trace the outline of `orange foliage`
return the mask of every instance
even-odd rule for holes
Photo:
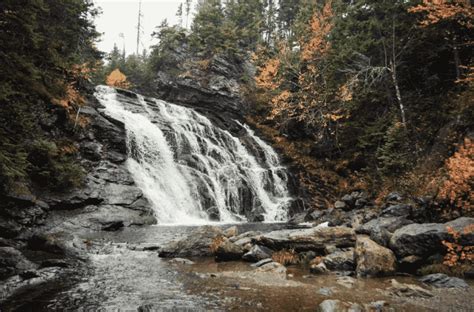
[[[293,250],[280,250],[282,251],[274,252],[272,256],[272,260],[279,263],[283,265],[286,265],[297,264],[299,259],[297,253]]]
[[[130,83],[127,81],[127,77],[117,68],[109,74],[106,80],[106,84],[109,86],[121,88],[126,89],[130,87]]]
[[[452,238],[453,242],[446,241],[442,241],[442,243],[447,249],[447,253],[444,259],[444,264],[450,267],[453,267],[460,264],[466,263],[470,264],[474,263],[474,246],[462,246],[459,242],[461,237],[461,233],[456,231],[451,227],[447,227],[448,233]],[[474,223],[465,227],[462,234],[468,235],[474,232]]]
[[[474,143],[468,138],[466,138],[463,144],[455,154],[446,161],[445,166],[447,173],[447,179],[442,184],[438,196],[440,199],[447,200],[453,205],[468,212],[473,210],[474,198],[473,186],[474,184]]]
[[[332,24],[333,11],[332,10],[332,1],[326,1],[324,8],[321,12],[316,12],[313,17],[311,21],[310,28],[310,39],[306,42],[302,42],[302,48],[301,59],[304,61],[308,61],[313,60],[316,55],[323,55],[329,50],[330,46],[327,37],[331,30],[333,25]]]
[[[280,62],[279,58],[274,58],[267,61],[263,66],[259,68],[259,74],[255,78],[256,83],[257,87],[264,89],[271,90],[275,88],[279,87],[279,83],[275,81],[280,67]]]
[[[426,17],[421,23],[422,26],[427,26],[438,23],[443,20],[448,19],[454,18],[461,15],[468,17],[466,22],[458,21],[461,23],[465,23],[466,27],[473,28],[472,19],[474,16],[472,7],[470,1],[468,0],[423,0],[423,4],[414,7],[408,10],[413,13],[422,12],[426,13]]]

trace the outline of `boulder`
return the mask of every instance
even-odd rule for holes
[[[372,276],[389,275],[394,273],[396,269],[396,260],[395,256],[391,250],[379,245],[366,236],[357,236],[357,241],[354,254],[356,265],[356,272],[358,276]]]
[[[334,205],[334,208],[339,209],[346,210],[346,209],[348,206],[345,202],[341,201],[336,201]]]
[[[214,253],[216,261],[228,261],[239,260],[243,257],[244,251],[242,247],[236,244],[231,242],[227,239],[220,239],[219,242],[213,244]]]
[[[286,274],[287,270],[285,266],[279,263],[275,262],[271,262],[258,267],[255,271],[255,273],[259,274],[264,273],[268,273],[273,275],[278,278],[282,279],[286,279]]]
[[[445,240],[452,241],[452,237],[448,232],[448,226],[460,233],[460,238],[458,242],[463,246],[474,245],[474,233],[464,233],[463,229],[470,225],[474,224],[474,218],[463,217],[443,224],[436,223],[422,224],[411,224],[403,227],[395,231],[390,240],[390,247],[398,257],[405,257],[411,255],[419,256],[425,258],[437,253],[443,253],[445,249],[441,241]]]
[[[356,233],[369,235],[372,240],[383,246],[388,246],[390,240],[393,232],[402,227],[409,224],[414,223],[404,217],[394,216],[396,217],[381,217],[373,219],[359,227],[356,229]]]
[[[163,247],[159,254],[160,257],[169,258],[184,257],[188,257],[213,256],[213,252],[211,251],[210,247],[214,239],[218,236],[223,234],[221,229],[217,227],[213,226],[205,226],[197,229],[191,232],[188,236],[184,238],[170,243],[166,246]]]
[[[254,239],[255,243],[265,246],[273,250],[280,250],[285,249],[290,250],[294,250],[298,252],[305,251],[324,251],[326,245],[334,245],[339,248],[348,247],[352,247],[355,245],[356,237],[354,230],[346,227],[314,227],[316,228],[287,230],[279,230],[260,235],[258,238]]]
[[[238,236],[238,232],[239,232],[237,227],[236,226],[232,226],[224,231],[223,234],[225,237],[229,238]]]
[[[250,250],[249,252],[245,253],[242,257],[242,259],[251,262],[257,262],[264,259],[271,258],[273,251],[270,249],[264,246],[254,245]]]
[[[438,288],[469,288],[469,285],[462,279],[454,277],[450,277],[445,274],[437,273],[439,274],[432,274],[424,276],[418,280],[424,283],[432,286]]]
[[[327,273],[329,271],[323,262],[322,262],[318,264],[314,264],[310,265],[310,273],[315,274],[320,274]]]
[[[350,271],[354,270],[355,266],[354,261],[354,249],[352,248],[346,251],[337,251],[326,256],[323,260],[324,263],[329,270],[346,271]]]
[[[339,300],[335,300],[327,299],[322,302],[318,307],[317,311],[320,312],[342,312],[347,311],[347,307],[343,304],[343,302]]]

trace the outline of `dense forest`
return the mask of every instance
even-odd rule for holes
[[[70,136],[79,124],[88,122],[78,113],[84,101],[80,90],[93,81],[137,90],[154,95],[154,78],[159,71],[176,76],[185,75],[193,66],[205,69],[211,59],[220,56],[236,64],[250,63],[256,70],[239,78],[241,94],[244,99],[247,122],[254,125],[299,168],[299,179],[317,205],[325,205],[320,192],[328,196],[354,189],[365,189],[377,198],[394,188],[416,195],[428,195],[435,199],[440,210],[458,208],[455,213],[472,213],[473,144],[471,140],[473,115],[473,60],[472,27],[473,10],[469,1],[347,1],[273,0],[229,1],[211,0],[199,2],[194,20],[190,21],[191,1],[184,2],[177,13],[180,23],[170,26],[165,19],[152,35],[160,42],[151,51],[127,56],[116,47],[102,60],[93,43],[99,37],[92,20],[98,12],[91,1],[65,1],[4,1],[1,8],[2,44],[0,155],[2,170],[0,177],[2,189],[12,188],[20,192],[27,190],[29,183],[40,183],[57,189],[80,184],[81,168],[74,164],[75,145],[69,139],[49,131],[57,122],[39,116],[61,109]],[[180,55],[186,55],[184,67]]]
[[[93,46],[99,35],[92,20],[97,13],[92,1],[49,0],[43,1],[19,1],[7,0],[0,3],[0,55],[0,169],[0,191],[24,194],[30,193],[31,183],[51,189],[62,189],[80,185],[83,174],[82,169],[75,163],[74,128],[87,121],[76,118],[81,105],[85,104],[84,89],[91,73],[102,56]]]
[[[160,41],[148,54],[125,56],[117,47],[110,53],[102,77],[117,69],[112,80],[147,93],[153,93],[153,77],[160,70],[176,76],[188,74],[193,66],[203,68],[218,54],[239,65],[250,60],[256,70],[253,76],[243,75],[240,80],[242,96],[246,99],[247,122],[255,126],[300,169],[299,180],[314,197],[314,205],[327,206],[321,199],[321,194],[340,194],[349,190],[365,189],[380,199],[394,188],[416,196],[425,195],[435,200],[438,213],[472,214],[473,158],[472,132],[473,110],[473,10],[469,1],[308,1],[274,1],[270,0],[232,1],[209,0],[200,2],[192,25],[187,26],[189,9],[181,7],[178,13],[181,23],[173,26],[164,20],[153,35]],[[188,66],[182,66],[179,54],[188,55]],[[122,72],[126,75],[117,77]]]

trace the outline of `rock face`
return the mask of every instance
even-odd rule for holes
[[[0,247],[0,280],[19,273],[24,271],[29,270],[36,268],[36,265],[24,257],[22,253],[16,249],[12,247]]]
[[[196,66],[196,63],[183,48],[181,51],[175,51],[171,52],[180,60],[171,68],[163,68],[156,76],[155,83],[157,96],[164,100],[193,107],[201,113],[207,116],[218,125],[232,132],[238,132],[240,127],[233,120],[242,118],[245,106],[242,100],[240,86],[241,78],[246,74],[251,76],[255,69],[249,62],[246,62],[238,64],[220,56],[215,56],[211,58],[205,66]],[[180,75],[173,74],[172,71],[176,72],[176,68],[186,74]]]
[[[354,254],[355,255],[356,269],[357,276],[372,276],[389,275],[394,273],[396,269],[396,260],[395,256],[391,250],[379,245],[366,236],[358,236]]]
[[[255,242],[274,250],[289,249],[287,250],[293,249],[298,252],[303,251],[324,251],[326,245],[333,245],[337,247],[352,247],[355,245],[356,237],[354,230],[346,227],[315,227],[315,228],[296,230],[280,230],[264,234],[255,239]]]
[[[404,257],[412,255],[423,257],[427,257],[434,254],[443,252],[444,248],[442,244],[442,240],[452,240],[452,236],[448,232],[448,227],[450,227],[461,234],[459,242],[462,246],[474,245],[474,233],[464,233],[463,229],[468,226],[474,224],[474,218],[468,218],[464,217],[442,224],[433,223],[425,224],[411,224],[396,230],[390,240],[390,247],[398,257]]]

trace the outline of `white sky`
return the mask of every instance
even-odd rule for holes
[[[127,54],[135,53],[136,49],[137,25],[138,16],[139,0],[95,0],[96,6],[102,9],[102,13],[96,19],[97,30],[103,34],[98,45],[99,51],[110,52],[113,48],[115,42],[121,50],[124,43]],[[142,33],[141,40],[142,44],[139,49],[141,53],[144,47],[148,50],[151,45],[156,44],[156,40],[152,40],[151,34],[155,29],[166,17],[170,25],[177,24],[179,19],[176,15],[178,7],[184,0],[142,0]],[[119,33],[124,33],[125,39],[120,38]],[[193,1],[193,9],[197,1]]]

